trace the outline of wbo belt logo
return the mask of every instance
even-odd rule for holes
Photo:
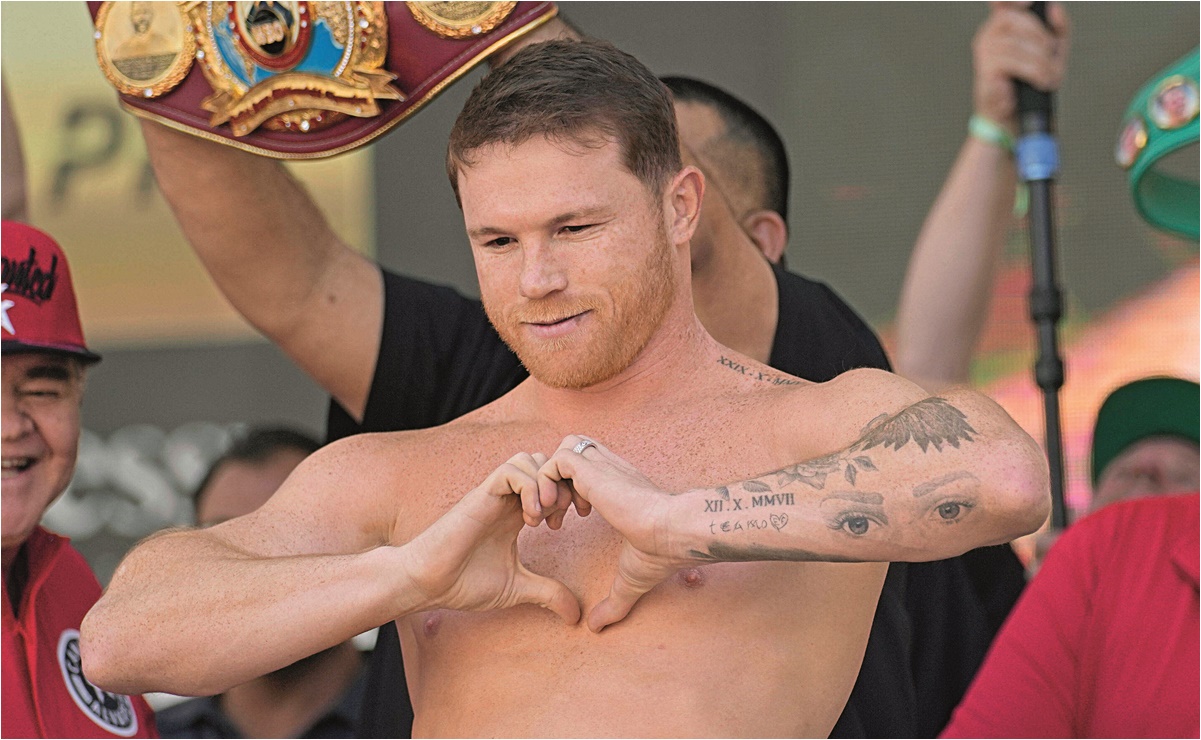
[[[235,136],[244,136],[262,125],[269,130],[309,132],[324,128],[348,117],[372,117],[380,114],[379,100],[405,100],[405,96],[393,83],[397,76],[383,68],[388,49],[388,22],[383,2],[264,2],[199,2],[190,10],[202,70],[215,93],[202,100],[201,107],[212,113],[210,124],[216,126],[228,122]]]
[[[138,720],[130,697],[101,690],[90,683],[82,674],[78,630],[68,629],[62,632],[58,643],[57,656],[68,692],[81,711],[104,730],[122,737],[132,737],[138,730]]]

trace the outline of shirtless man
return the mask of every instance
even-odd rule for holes
[[[688,250],[705,185],[699,170],[681,166],[670,95],[635,59],[600,43],[552,42],[529,47],[486,77],[472,95],[452,132],[449,159],[489,316],[533,375],[501,399],[440,428],[344,439],[309,458],[267,504],[252,514],[206,530],[178,531],[151,538],[132,551],[83,625],[83,661],[90,678],[105,687],[209,694],[287,664],[391,618],[399,620],[419,735],[479,736],[822,735],[832,726],[854,681],[887,560],[941,558],[1032,531],[1049,509],[1045,465],[1037,446],[999,407],[976,393],[954,391],[933,400],[901,378],[877,371],[854,371],[822,385],[791,378],[720,346],[704,331],[691,306]],[[580,432],[606,444],[582,446]]]

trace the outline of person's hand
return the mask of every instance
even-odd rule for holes
[[[557,528],[553,521],[561,522],[567,503],[559,510],[556,503],[559,494],[554,483],[539,475],[539,468],[548,461],[546,455],[520,453],[502,465],[443,516],[406,546],[405,568],[412,584],[433,607],[459,610],[478,611],[506,608],[520,604],[534,604],[549,609],[571,624],[579,622],[580,606],[577,597],[561,582],[530,572],[520,561],[516,537],[527,523],[534,527],[549,515],[548,525]],[[523,505],[531,512],[548,511],[523,519]],[[549,504],[544,510],[540,498],[540,486]]]
[[[1050,29],[1029,10],[1029,2],[997,2],[992,4],[990,15],[973,39],[974,81],[973,85],[974,111],[1017,134],[1017,100],[1013,79],[1021,79],[1039,90],[1052,91],[1058,88],[1065,72],[1070,36],[1070,27],[1066,11],[1060,3],[1048,3],[1047,16]]]
[[[577,509],[583,516],[591,504],[624,538],[616,574],[608,596],[590,611],[587,622],[588,628],[596,632],[624,618],[641,596],[682,568],[695,564],[678,542],[674,542],[668,519],[670,495],[657,487],[638,470],[600,444],[594,441],[579,453],[575,451],[585,438],[573,435],[567,437],[540,471],[545,477],[569,488]]]

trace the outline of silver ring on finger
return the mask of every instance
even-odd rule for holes
[[[590,439],[582,438],[580,442],[575,445],[571,450],[576,454],[582,455],[584,451],[590,447],[596,447],[596,443]]]

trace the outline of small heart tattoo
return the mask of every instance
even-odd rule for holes
[[[787,524],[789,519],[787,514],[774,514],[770,515],[770,524],[779,531],[783,529]]]

